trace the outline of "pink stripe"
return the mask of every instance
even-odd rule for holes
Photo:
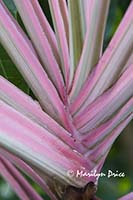
[[[53,16],[53,21],[55,21],[55,29],[59,46],[60,57],[62,62],[62,66],[66,82],[67,88],[68,86],[69,76],[70,70],[70,66],[69,59],[70,61],[69,54],[69,53],[66,34],[64,25],[65,25],[63,21],[62,14],[60,8],[59,3],[58,1],[50,0],[49,2],[51,10],[51,12]]]
[[[25,174],[29,174],[27,175],[29,176],[43,188],[41,189],[45,189],[44,190],[49,196],[52,200],[57,200],[55,196],[51,191],[46,182],[46,180],[45,180],[38,175],[33,169],[22,160],[16,156],[12,154],[0,147],[0,151],[1,155],[2,155],[6,158],[12,163],[18,167],[19,167],[19,169],[23,170]]]
[[[104,140],[97,145],[96,146],[96,147],[91,150],[90,149],[90,153],[88,153],[88,158],[92,161],[97,162],[99,159],[99,162],[101,158],[102,160],[102,158],[111,147],[116,138],[117,138],[122,131],[128,124],[132,119],[133,116],[131,115],[129,116],[118,125]]]
[[[107,121],[107,117],[111,116],[116,110],[132,96],[132,86],[131,88],[132,82],[132,78],[133,65],[131,65],[124,73],[115,85],[109,90],[99,97],[87,108],[86,108],[80,113],[74,117],[74,123],[76,127],[76,128],[80,129],[81,132],[84,132],[88,127],[88,131],[92,128],[93,128],[103,121],[105,118]]]
[[[57,43],[56,39],[55,34],[52,29],[45,16],[40,6],[38,1],[36,0],[31,0],[31,3],[33,7],[38,18],[42,28],[45,33],[52,50],[54,55],[56,59],[58,64],[60,63],[59,54],[58,50]]]
[[[54,85],[58,90],[63,100],[65,100],[64,97],[65,94],[64,89],[64,85],[62,76],[55,58],[52,51],[52,48],[49,43],[45,33],[37,16],[34,9],[33,8],[31,1],[26,2],[22,0],[23,1],[19,1],[19,2],[15,0],[15,4],[18,9],[24,23],[28,32],[35,47],[40,57],[40,59],[43,64],[43,66],[52,81]]]
[[[89,148],[90,148],[99,143],[100,143],[100,141],[104,140],[104,138],[108,136],[113,129],[120,124],[120,122],[124,120],[130,113],[131,115],[131,110],[133,103],[133,99],[131,98],[121,110],[120,108],[120,111],[112,118],[97,128],[89,132],[85,132],[87,133],[84,135],[82,135],[82,142]]]
[[[72,89],[69,95],[71,101],[73,101],[78,94],[85,82],[91,70],[97,63],[101,55],[102,51],[103,43],[104,29],[107,16],[107,13],[109,5],[109,0],[103,0],[99,5],[99,1],[97,0],[93,0],[88,2],[88,10],[87,14],[86,19],[87,28],[84,43],[82,53],[80,59],[75,75],[72,87]]]
[[[133,192],[130,193],[118,199],[119,200],[132,200],[133,198]]]
[[[59,171],[57,172],[65,173],[70,169],[76,170],[77,168],[80,169],[81,167],[90,168],[91,163],[90,163],[83,158],[82,157],[77,151],[77,153],[61,141],[56,137],[33,122],[27,118],[14,110],[5,104],[1,102],[1,111],[0,115],[1,119],[0,124],[0,137],[5,138],[5,136],[8,141],[7,145],[13,143],[12,148],[19,154],[24,158],[29,160],[29,162],[33,163],[39,167],[45,166],[46,163],[49,167],[48,169],[51,171],[52,167]],[[31,151],[34,156],[34,161],[32,160]],[[41,160],[42,164],[40,162],[38,164],[38,159]],[[30,153],[30,157],[26,157],[28,156],[28,152]],[[1,139],[1,143],[5,142]],[[20,153],[19,153],[19,149],[20,149]],[[45,168],[41,170],[45,170]],[[21,150],[23,149],[24,151]],[[80,180],[83,181],[85,180]]]
[[[72,136],[72,134],[68,132],[54,120],[42,110],[39,104],[31,99],[31,98],[9,82],[5,79],[0,76],[0,99],[1,99],[13,107],[20,112],[27,116],[34,121],[39,124],[44,128],[48,130],[53,134],[57,136],[67,144],[71,147],[80,152],[84,152],[86,148],[83,147],[78,140],[78,137],[75,141],[74,138],[70,136]]]
[[[23,177],[15,167],[6,159],[1,155],[0,156],[0,170],[1,168],[0,172],[2,175],[9,183],[13,188],[18,195],[19,195],[21,199],[26,200],[31,200],[29,199],[38,200],[42,200],[42,199],[36,191],[34,190],[33,189],[29,184]]]
[[[64,126],[68,128],[67,121],[66,112],[64,108],[64,106],[60,99],[58,94],[51,82],[48,78],[45,72],[36,57],[31,50],[27,43],[23,37],[20,33],[8,14],[7,14],[5,9],[1,3],[0,5],[0,10],[1,8],[0,17],[0,21],[6,30],[9,36],[24,59],[27,64],[28,64],[26,69],[23,65],[22,67],[20,62],[19,61],[19,66],[18,68],[22,73],[29,84],[32,87],[33,91],[38,98],[45,110],[54,118],[58,121],[62,122]],[[11,48],[10,51],[11,55],[12,53]]]
[[[71,105],[71,110],[72,114],[76,113],[82,105],[83,105],[87,98],[93,90],[94,86],[99,83],[97,83],[100,77],[106,68],[107,65],[114,53],[114,52],[121,40],[121,39],[125,33],[130,24],[133,17],[132,18],[132,13],[133,3],[132,1],[122,21],[117,30],[117,31],[111,41],[108,47],[104,53],[96,67],[92,72],[84,84],[78,95],[73,101]]]

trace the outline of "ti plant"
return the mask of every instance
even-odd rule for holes
[[[132,107],[133,101],[132,96],[133,92],[132,88],[133,72],[133,2],[131,2],[117,30],[105,51],[103,53],[103,39],[108,12],[109,4],[109,0],[91,0],[93,1],[85,0],[48,0],[50,10],[53,24],[53,29],[48,21],[39,4],[38,0],[13,0],[25,27],[28,34],[26,34],[9,11],[2,0],[0,0],[0,42],[3,46],[28,84],[37,100],[34,100],[0,75],[0,173],[10,184],[21,199],[26,200],[41,200],[42,198],[32,187],[28,181],[22,176],[25,174],[29,176],[42,187],[52,200],[57,200],[61,199],[68,200],[81,200],[98,199],[95,194],[98,183],[98,179],[94,176],[77,176],[77,171],[87,173],[94,171],[100,173],[103,165],[113,143],[122,131],[132,119]],[[120,199],[125,200],[133,199],[133,192]]]

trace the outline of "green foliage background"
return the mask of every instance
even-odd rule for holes
[[[104,166],[102,172],[106,173],[109,169],[114,172],[117,170],[126,174],[125,178],[112,178],[108,179],[107,177],[100,179],[98,191],[98,196],[105,200],[114,200],[123,195],[133,190],[133,176],[132,171],[133,167],[132,150],[133,150],[132,145],[133,138],[132,133],[132,125],[130,124],[123,132],[122,136],[118,138],[112,148]],[[5,77],[21,89],[26,93],[30,95],[33,95],[26,83],[5,51],[0,44],[0,75]],[[105,33],[104,44],[104,49],[105,49],[115,31],[123,16],[131,0],[111,0],[110,10],[107,22],[107,25]],[[0,175],[0,200],[17,200],[19,199],[14,193],[8,184],[3,180]],[[13,0],[3,0],[13,15],[15,17],[25,31],[24,26],[18,13],[12,1]],[[46,0],[39,0],[40,3],[50,23],[51,23],[51,18],[49,14],[48,4]],[[47,200],[50,200],[41,189],[39,186],[34,183],[28,178],[28,179],[32,184],[35,189]]]

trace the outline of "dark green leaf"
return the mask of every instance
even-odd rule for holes
[[[15,18],[16,18],[17,14],[17,10],[13,2],[13,0],[3,0],[3,2],[4,2],[6,6]]]
[[[29,92],[29,88],[21,75],[18,71],[17,69],[4,49],[1,44],[0,46],[0,75],[4,76],[7,79],[22,90],[27,93]]]

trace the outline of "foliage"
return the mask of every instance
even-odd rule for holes
[[[15,66],[2,46],[0,44],[0,74],[3,76],[22,90],[26,93],[30,95],[34,98],[36,98],[35,97],[20,73],[19,72]],[[124,1],[121,4],[119,0],[115,1],[112,1],[107,25],[105,33],[104,42],[104,48],[106,48],[119,23],[123,16],[126,9],[130,2],[131,1]],[[117,180],[116,183],[118,186],[118,190],[117,192],[113,186],[114,182],[114,180],[111,181],[105,180],[101,180],[101,182],[103,181],[103,183],[101,183],[101,188],[99,190],[99,196],[103,196],[102,194],[104,191],[104,197],[109,199],[110,195],[110,199],[114,198],[114,194],[112,197],[111,194],[113,192],[109,193],[107,189],[107,192],[103,190],[102,185],[103,184],[104,186],[104,181],[110,189],[112,191],[115,191],[115,196],[116,197],[120,196],[127,192],[131,191],[131,179],[128,177],[124,178],[126,179]],[[27,33],[22,22],[18,13],[12,1],[4,0],[9,9],[20,24],[23,28],[26,33]],[[9,186],[7,184],[7,192],[5,196],[1,196],[0,198],[3,198],[3,200],[13,199],[17,199],[17,197],[10,190]],[[46,199],[50,199],[48,197],[44,196],[44,194],[40,187],[30,180],[33,186],[36,190],[38,192]],[[111,152],[111,156],[114,157],[116,153],[115,152],[117,148],[117,143],[113,148]],[[112,160],[110,159],[104,169],[104,170],[108,170],[108,166],[112,165],[113,166]],[[52,23],[51,18],[49,13],[48,11],[47,16],[48,20]],[[1,178],[1,188],[3,188],[4,183]],[[44,4],[41,0],[40,3],[42,6],[42,8]],[[0,194],[3,195],[3,190],[0,190]],[[10,64],[10,68],[8,67]],[[117,166],[119,167],[119,163]]]

